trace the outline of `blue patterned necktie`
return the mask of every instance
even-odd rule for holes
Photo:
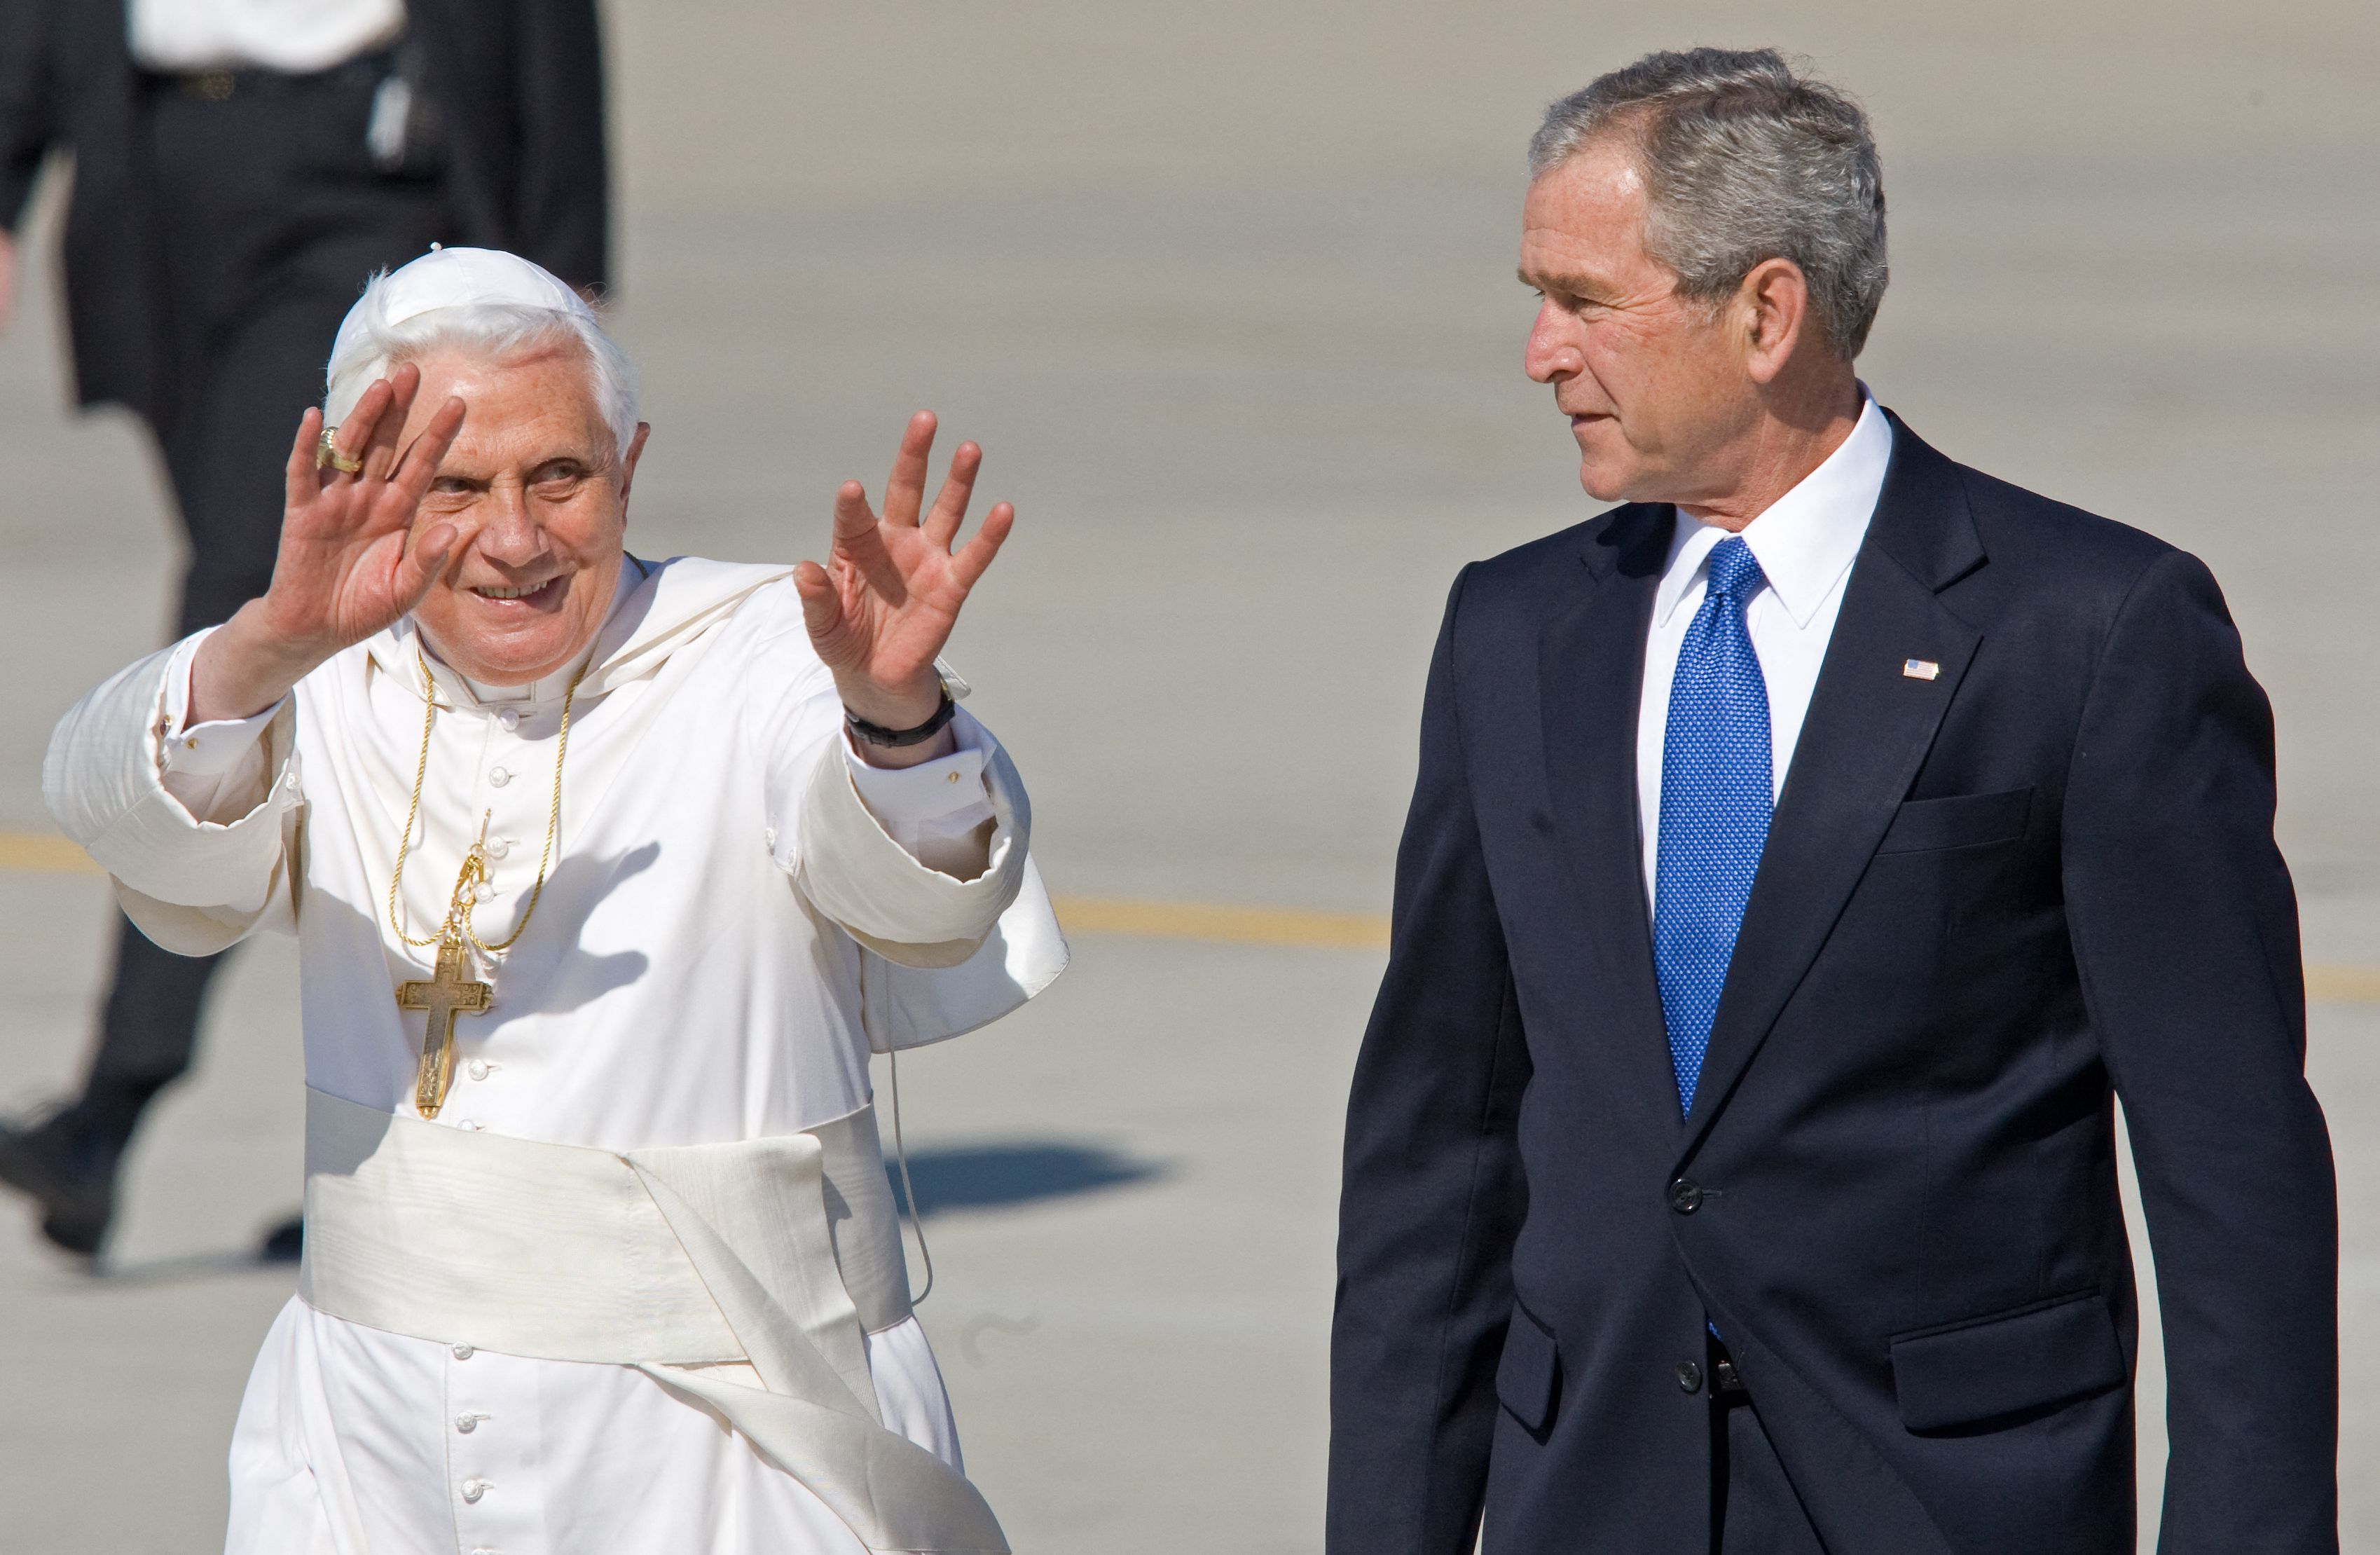
[[[1765,683],[1745,624],[1747,600],[1767,579],[1742,539],[1730,536],[1708,554],[1706,593],[1682,642],[1668,709],[1659,804],[1655,927],[1657,971],[1682,1115],[1690,1113],[1727,973],[1769,827],[1773,806],[1770,715]]]

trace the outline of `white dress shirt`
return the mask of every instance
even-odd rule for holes
[[[140,67],[164,73],[252,67],[296,74],[323,71],[394,39],[403,30],[406,18],[403,0],[128,0],[128,37],[132,57]]]
[[[1892,448],[1891,427],[1872,397],[1866,397],[1862,414],[1847,439],[1823,463],[1741,531],[1767,579],[1746,605],[1746,626],[1765,681],[1770,712],[1773,796],[1780,796],[1852,566],[1881,492]],[[1637,787],[1643,869],[1648,905],[1656,900],[1660,802],[1669,704],[1680,648],[1706,594],[1707,557],[1728,531],[1681,514],[1656,594],[1646,647],[1637,735]]]

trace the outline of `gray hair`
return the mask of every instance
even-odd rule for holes
[[[1796,74],[1777,51],[1699,49],[1650,54],[1550,105],[1528,150],[1532,177],[1540,176],[1606,133],[1631,137],[1647,186],[1645,251],[1677,273],[1681,294],[1712,304],[1731,293],[1754,266],[1775,257],[1794,262],[1807,281],[1815,322],[1829,348],[1846,361],[1856,358],[1874,321],[1888,282],[1885,206],[1879,159],[1864,112],[1843,92]]]
[[[542,348],[576,349],[583,358],[597,410],[614,438],[613,457],[625,454],[638,425],[638,381],[632,362],[590,315],[504,301],[478,301],[433,309],[394,322],[388,321],[382,291],[390,276],[383,271],[370,281],[357,310],[364,332],[329,362],[324,407],[324,424],[334,425],[349,413],[370,384],[404,364],[445,349],[460,350],[485,360],[501,362]]]

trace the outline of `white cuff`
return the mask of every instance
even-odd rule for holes
[[[978,775],[978,791],[989,796],[990,835],[978,820],[967,831],[966,846],[983,866],[966,879],[938,869],[903,844],[862,798],[848,747],[836,734],[842,753],[823,748],[800,786],[796,823],[778,847],[778,856],[817,907],[887,958],[910,966],[953,966],[970,956],[1021,890],[1030,821],[1022,784],[1004,754],[973,719],[962,711],[954,723]],[[949,784],[952,758],[909,771],[941,770],[926,783],[964,790],[967,783]],[[952,823],[967,812],[955,804],[928,825]],[[903,777],[908,772],[873,772],[872,777]]]
[[[66,715],[53,737],[43,770],[44,793],[55,819],[125,889],[166,906],[202,908],[237,920],[231,939],[253,922],[285,882],[285,818],[302,802],[294,741],[295,708],[286,701],[254,748],[255,787],[233,805],[240,812],[221,823],[203,820],[167,787],[159,732],[167,726],[168,667],[180,654],[166,649],[103,682]]]
[[[886,833],[923,865],[964,881],[980,875],[990,862],[985,826],[995,818],[983,771],[990,747],[980,724],[968,718],[953,724],[960,747],[953,755],[903,769],[879,768],[868,763],[845,741],[846,764],[854,789]]]
[[[187,723],[192,670],[198,648],[215,628],[210,628],[185,639],[175,650],[166,673],[162,726],[159,731],[161,768],[168,775],[197,779],[226,776],[257,752],[258,741],[287,699],[247,719],[210,721],[190,726]]]
[[[854,783],[863,799],[881,821],[918,822],[935,820],[964,809],[978,809],[978,820],[990,818],[991,811],[982,778],[985,749],[980,746],[964,747],[951,756],[900,769],[878,767],[866,761],[857,752],[846,749],[846,758]]]

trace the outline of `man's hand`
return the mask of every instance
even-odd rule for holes
[[[420,502],[464,420],[465,404],[451,397],[402,453],[397,443],[419,385],[419,370],[408,364],[369,388],[334,436],[340,456],[364,463],[354,475],[314,464],[322,415],[310,407],[303,416],[286,469],[286,503],[275,566],[267,594],[248,603],[203,644],[192,666],[188,722],[249,717],[274,704],[313,666],[391,625],[418,603],[440,574],[457,536],[454,525],[440,522],[416,536],[410,531]]]
[[[973,541],[953,552],[981,461],[981,449],[972,442],[961,444],[932,509],[920,520],[922,493],[937,423],[930,412],[920,412],[909,422],[886,487],[882,519],[872,511],[859,481],[845,482],[836,496],[832,549],[826,565],[804,562],[795,578],[812,643],[832,674],[846,709],[865,721],[893,728],[912,728],[928,721],[940,707],[941,686],[934,664],[972,588],[990,565],[1013,526],[1014,509],[1004,501],[991,509]],[[907,766],[948,752],[948,733],[940,740],[899,749],[866,747],[860,754],[875,765]]]

